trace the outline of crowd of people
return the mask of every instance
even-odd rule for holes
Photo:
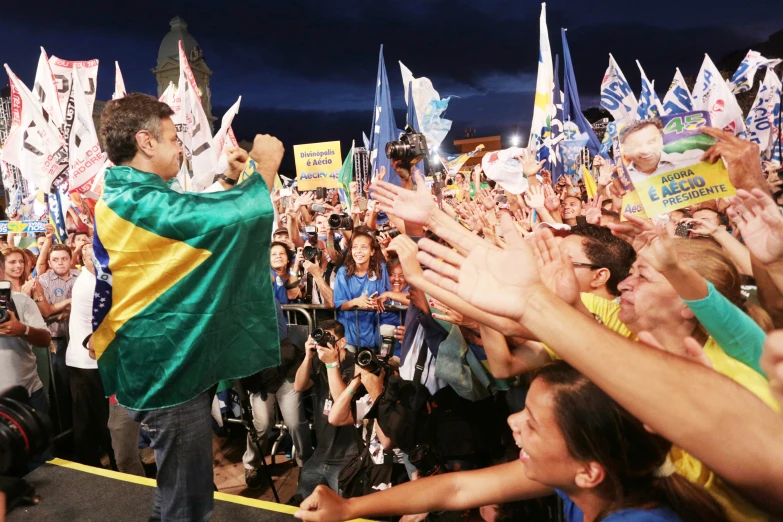
[[[375,173],[372,186],[353,181],[342,201],[338,190],[303,192],[272,188],[272,176],[282,159],[282,144],[260,135],[249,154],[237,148],[229,151],[229,169],[208,192],[232,191],[248,159],[257,161],[275,212],[267,238],[271,286],[276,312],[281,364],[245,379],[256,429],[263,440],[270,438],[278,406],[293,443],[300,483],[291,504],[301,505],[296,517],[316,521],[403,515],[406,522],[420,521],[439,511],[472,511],[475,520],[548,520],[554,509],[562,509],[566,520],[768,521],[783,515],[783,333],[773,331],[783,327],[783,216],[780,205],[782,169],[760,159],[758,147],[722,131],[708,130],[720,140],[704,155],[707,162],[725,161],[737,196],[682,208],[652,219],[623,213],[623,191],[615,164],[597,155],[591,162],[598,186],[590,198],[585,184],[565,175],[555,179],[532,157],[522,159],[528,190],[515,196],[484,176],[479,165],[452,178],[438,173],[429,185],[408,160],[392,161],[402,186],[386,183],[384,170]],[[76,461],[93,466],[110,466],[124,473],[144,475],[138,449],[140,433],[150,418],[106,395],[91,344],[96,286],[93,219],[67,215],[68,241],[58,244],[52,227],[25,250],[14,245],[22,238],[7,236],[0,265],[13,290],[14,313],[0,328],[0,388],[23,384],[37,410],[51,412],[61,432],[72,428]],[[171,180],[177,172],[175,145],[160,146],[174,130],[167,113],[134,95],[109,103],[105,134],[121,123],[128,126],[124,164]],[[171,444],[153,436],[160,490],[155,515],[163,520],[208,520],[212,500],[186,500],[211,485],[212,475],[173,484]],[[320,321],[304,343],[290,335],[286,304],[317,305]],[[243,461],[248,489],[266,484],[260,469],[270,444],[259,449],[249,436]],[[119,119],[122,110],[161,111],[156,118]],[[189,412],[205,423],[209,408]],[[110,159],[121,149],[106,144]]]

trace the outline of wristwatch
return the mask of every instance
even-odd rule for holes
[[[24,325],[25,327],[25,331],[24,335],[25,337],[29,335],[30,330],[30,326],[26,325]]]
[[[44,298],[42,297],[44,296],[39,296],[34,299],[35,302],[42,302]]]
[[[237,180],[228,177],[224,174],[220,174],[216,176],[216,178],[224,181],[230,185],[234,186],[237,182]]]

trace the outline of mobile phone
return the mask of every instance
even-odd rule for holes
[[[378,297],[379,293],[377,291],[375,292],[371,295],[368,297],[371,299]]]
[[[327,212],[327,208],[325,206],[317,204],[314,204],[311,206],[312,212],[317,213],[325,213]]]
[[[318,187],[316,190],[316,199],[320,199],[323,200],[326,198],[327,192],[326,188],[324,187]]]
[[[694,224],[692,222],[690,223],[681,222],[675,229],[675,235],[685,238],[689,238],[691,229],[692,229]]]
[[[360,210],[362,211],[366,211],[368,207],[368,203],[366,198],[362,197],[360,198],[359,198],[357,202]]]
[[[280,196],[283,197],[290,197],[294,194],[293,193],[291,188],[281,188],[280,191]]]

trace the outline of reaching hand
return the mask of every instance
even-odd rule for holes
[[[630,243],[638,255],[642,257],[657,271],[663,273],[677,266],[678,262],[677,254],[673,246],[672,239],[668,234],[664,224],[654,225],[651,220],[641,218],[625,212],[627,223],[613,223],[608,225],[614,235]]]
[[[358,196],[358,182],[356,181],[351,181],[349,186],[350,194],[353,196]],[[354,199],[356,198],[351,198]]]
[[[451,323],[457,326],[462,326],[477,331],[479,330],[479,323],[468,318],[467,318],[461,313],[447,306],[443,303],[435,299],[430,299],[429,302],[430,306],[441,313],[433,313],[432,316],[435,319]]]
[[[524,176],[528,178],[532,178],[536,176],[542,169],[547,160],[546,159],[537,161],[534,154],[530,153],[527,157],[522,163],[523,172]]]
[[[560,208],[560,198],[551,186],[545,184],[544,192],[546,197],[545,202],[545,208],[551,213],[559,212]]]
[[[600,156],[596,156],[596,160],[601,159],[598,166],[598,174],[597,185],[601,187],[605,187],[612,183],[612,177],[614,170],[614,166],[609,162],[605,160]],[[594,162],[595,165],[595,159]]]
[[[300,510],[294,514],[295,517],[308,522],[339,522],[353,518],[349,510],[348,504],[348,500],[341,497],[327,486],[319,485],[310,496],[303,501],[300,506]]]
[[[34,279],[30,279],[23,285],[21,289],[21,293],[23,293],[31,297],[33,289],[36,285],[36,280]]]
[[[424,273],[417,259],[418,248],[415,242],[408,236],[404,234],[400,234],[392,240],[387,248],[387,251],[396,253],[399,259],[406,280],[414,286],[424,278]]]
[[[373,196],[382,211],[414,224],[419,225],[426,225],[437,210],[437,206],[431,195],[424,179],[416,172],[415,179],[417,185],[416,190],[407,190],[392,184],[383,181],[377,180],[372,184]]]
[[[293,208],[294,212],[296,212],[302,208],[309,206],[313,203],[315,196],[315,192],[305,192],[297,197],[294,203]]]
[[[539,184],[529,186],[527,191],[524,196],[524,200],[528,207],[535,209],[545,208],[545,201],[546,199],[544,186]]]
[[[695,218],[685,218],[680,221],[680,223],[692,223],[691,235],[708,236],[712,236],[719,230],[719,226],[703,219]]]
[[[500,217],[503,234],[507,242],[507,249],[501,249],[483,242],[479,243],[449,230],[439,231],[440,237],[461,250],[469,253],[466,257],[446,247],[427,239],[420,239],[418,260],[431,269],[424,273],[428,280],[446,290],[457,295],[467,302],[489,313],[518,320],[522,318],[529,300],[544,289],[535,267],[532,249],[515,231],[511,217],[505,212]]]
[[[580,299],[580,293],[579,284],[570,256],[557,241],[549,228],[544,228],[535,232],[531,242],[534,252],[541,279],[548,288],[571,306],[576,306]]]
[[[376,182],[381,181],[383,181],[386,175],[386,169],[385,165],[381,165],[379,169],[376,169],[375,174],[376,174],[375,179]]]
[[[45,237],[51,240],[53,240],[53,239],[55,235],[55,229],[53,225],[49,224],[45,225]]]
[[[731,205],[727,210],[728,215],[740,230],[746,246],[755,257],[764,264],[769,264],[775,261],[783,260],[783,216],[771,197],[761,190],[755,188],[751,193],[738,188],[736,196],[730,198]]]
[[[596,196],[596,198],[589,200],[586,206],[583,211],[585,217],[587,222],[594,225],[600,225],[601,221],[602,209],[602,201],[600,197]]]
[[[759,146],[754,143],[741,139],[726,131],[711,127],[701,127],[703,133],[718,139],[719,141],[707,150],[700,160],[713,164],[722,158],[726,163],[731,183],[735,188],[749,190],[753,188],[762,188],[767,187],[761,164]]]

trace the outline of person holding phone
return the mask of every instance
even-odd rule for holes
[[[337,318],[346,328],[347,347],[350,352],[364,347],[373,348],[379,346],[379,337],[376,300],[379,295],[390,290],[390,283],[379,245],[367,227],[361,227],[354,230],[344,265],[338,270],[335,282],[334,295],[335,307],[338,311]]]

